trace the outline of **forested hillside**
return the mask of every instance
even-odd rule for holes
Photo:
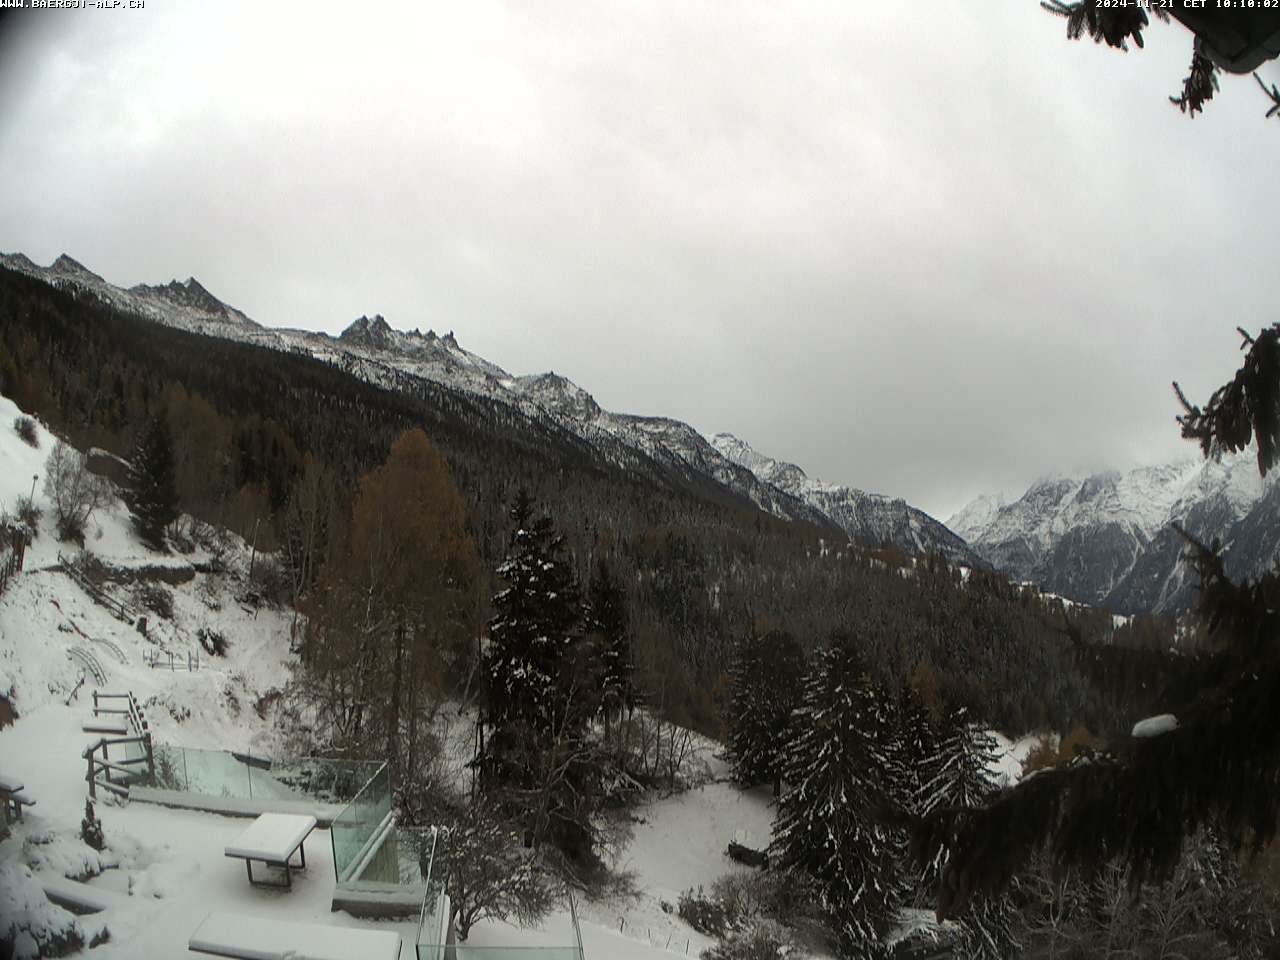
[[[1071,654],[1057,611],[994,574],[953,570],[937,557],[911,558],[897,550],[854,547],[832,528],[769,516],[735,493],[697,474],[587,444],[548,418],[532,417],[512,406],[409,377],[394,390],[377,387],[319,360],[168,328],[120,311],[84,293],[60,290],[21,274],[0,269],[0,387],[76,442],[127,456],[138,433],[156,416],[164,416],[173,434],[180,503],[186,512],[227,525],[266,551],[297,542],[299,514],[306,499],[323,504],[325,537],[314,545],[313,565],[343,561],[329,545],[345,541],[359,478],[384,462],[397,436],[420,427],[443,456],[467,507],[466,523],[487,579],[501,558],[510,534],[507,512],[521,488],[564,534],[580,581],[585,584],[597,559],[606,558],[623,588],[630,613],[638,690],[674,719],[711,731],[719,730],[726,670],[735,641],[776,628],[786,629],[811,649],[841,628],[858,637],[874,670],[891,684],[916,675],[1005,729],[1022,730],[1038,724],[1107,726],[1106,718],[1071,669]],[[275,591],[291,601],[307,588],[286,551]],[[1080,615],[1087,636],[1112,632],[1110,617]],[[483,599],[471,615],[471,633],[478,636],[491,613]],[[474,664],[458,663],[450,682],[464,685]],[[476,594],[493,595],[488,582]]]

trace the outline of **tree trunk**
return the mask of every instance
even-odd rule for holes
[[[399,779],[399,725],[401,709],[402,683],[402,671],[405,645],[403,621],[398,621],[395,631],[395,659],[393,667],[390,697],[390,707],[386,734],[387,738],[387,759],[390,769],[392,782],[397,783]]]

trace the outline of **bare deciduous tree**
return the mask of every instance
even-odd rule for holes
[[[71,540],[82,543],[86,526],[94,511],[110,503],[111,493],[107,480],[90,472],[84,455],[64,441],[58,441],[46,462],[44,492],[52,502],[58,538],[64,541]]]
[[[495,807],[484,799],[479,798],[445,815],[431,870],[445,887],[459,939],[465,941],[473,925],[481,919],[514,920],[523,925],[532,925],[541,921],[554,906],[559,890],[556,882],[540,865],[533,851],[524,849],[516,830],[502,820]]]

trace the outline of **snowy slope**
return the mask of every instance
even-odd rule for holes
[[[1174,613],[1187,609],[1192,599],[1187,569],[1180,559],[1186,547],[1171,526],[1176,523],[1206,541],[1219,536],[1228,547],[1228,566],[1235,574],[1257,574],[1276,560],[1276,537],[1265,516],[1276,496],[1274,480],[1261,481],[1253,454],[1246,452],[1217,461],[1189,458],[1170,464],[1142,467],[1123,473],[1048,477],[1036,482],[1019,498],[1009,503],[990,497],[980,497],[953,516],[948,525],[966,538],[984,559],[1018,579],[1034,581],[1046,590],[1127,613],[1152,609]]]
[[[288,651],[291,615],[281,610],[246,608],[235,597],[244,589],[240,577],[249,559],[245,544],[227,536],[226,573],[195,573],[215,560],[206,549],[187,555],[155,555],[133,537],[125,507],[118,501],[90,517],[84,550],[121,573],[168,567],[192,576],[188,583],[164,587],[173,594],[174,618],[166,622],[150,613],[147,636],[94,603],[61,567],[60,557],[74,558],[81,552],[74,545],[58,543],[52,535],[52,511],[40,482],[35,485],[35,501],[44,511],[39,534],[26,552],[23,572],[0,598],[0,691],[7,694],[21,716],[52,704],[65,704],[83,672],[66,654],[74,647],[89,651],[107,674],[107,687],[132,689],[145,708],[159,739],[175,744],[272,751],[274,731],[252,708],[261,697],[283,686],[294,658]],[[20,413],[8,397],[0,399],[0,504],[0,510],[12,511],[18,499],[31,493],[33,475],[45,476],[44,463],[56,440],[40,426],[38,450],[18,440],[10,425]],[[197,631],[213,626],[231,641],[227,658],[209,659],[201,649],[201,669],[191,673],[160,671],[145,666],[142,656],[173,653],[182,660],[199,649]],[[110,595],[146,615],[130,585],[105,584]],[[87,689],[72,699],[82,713]]]
[[[773,516],[836,528],[865,543],[891,542],[911,552],[932,549],[968,564],[976,561],[965,545],[931,517],[899,500],[809,480],[800,468],[759,457],[769,468],[756,469],[751,457],[706,438],[687,424],[676,420],[605,411],[584,389],[554,372],[517,377],[460,346],[453,334],[395,330],[381,315],[359,317],[337,337],[308,331],[264,328],[207,292],[195,279],[158,286],[115,287],[64,254],[47,269],[18,254],[0,255],[0,264],[57,286],[85,290],[115,306],[179,329],[310,355],[388,390],[413,390],[416,382],[427,381],[510,405],[532,418],[549,420],[602,451],[609,461],[628,468],[638,460],[655,463],[678,478],[731,491]]]

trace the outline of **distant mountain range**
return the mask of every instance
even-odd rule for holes
[[[87,293],[118,308],[175,328],[312,356],[387,389],[407,389],[422,379],[517,408],[527,416],[550,419],[598,449],[613,462],[623,465],[638,457],[655,462],[673,474],[710,480],[775,517],[819,524],[862,544],[892,544],[910,552],[937,551],[955,563],[971,565],[982,562],[963,540],[933,518],[905,501],[810,479],[800,467],[768,458],[734,436],[721,434],[709,439],[682,421],[606,411],[582,387],[553,372],[518,377],[461,347],[453,334],[395,330],[381,315],[358,317],[337,337],[309,331],[264,327],[212,295],[194,278],[159,286],[116,287],[65,254],[44,268],[19,253],[0,255],[0,265],[57,286]]]
[[[517,376],[461,347],[453,333],[395,330],[381,315],[359,317],[337,337],[310,331],[264,327],[217,298],[194,278],[153,286],[116,287],[65,254],[44,268],[20,254],[0,254],[0,265],[62,288],[87,293],[118,308],[174,328],[312,356],[389,390],[409,390],[424,380],[516,410],[578,437],[616,465],[654,464],[669,475],[722,488],[778,518],[811,522],[863,544],[892,544],[913,553],[937,551],[956,564],[990,566],[1063,596],[1129,613],[1153,610],[1176,615],[1194,603],[1194,580],[1182,558],[1186,548],[1173,523],[1206,542],[1217,536],[1225,546],[1228,572],[1237,577],[1255,576],[1280,558],[1280,483],[1261,480],[1249,453],[1210,462],[1191,456],[1181,462],[1120,472],[1045,478],[1011,502],[997,496],[978,497],[943,524],[902,500],[816,480],[797,465],[773,459],[727,432],[708,438],[681,420],[604,411],[588,392],[556,372]]]
[[[1055,593],[1125,613],[1153,611],[1177,615],[1194,606],[1195,576],[1184,561],[1187,544],[1174,528],[1175,523],[1203,543],[1218,538],[1226,551],[1226,569],[1236,580],[1257,575],[1271,567],[1280,555],[1280,485],[1273,476],[1261,480],[1254,454],[1247,452],[1215,461],[1192,456],[1173,464],[1085,476],[1046,478],[1032,485],[1021,497],[1011,502],[992,496],[979,497],[950,518],[947,525],[996,568]]]

